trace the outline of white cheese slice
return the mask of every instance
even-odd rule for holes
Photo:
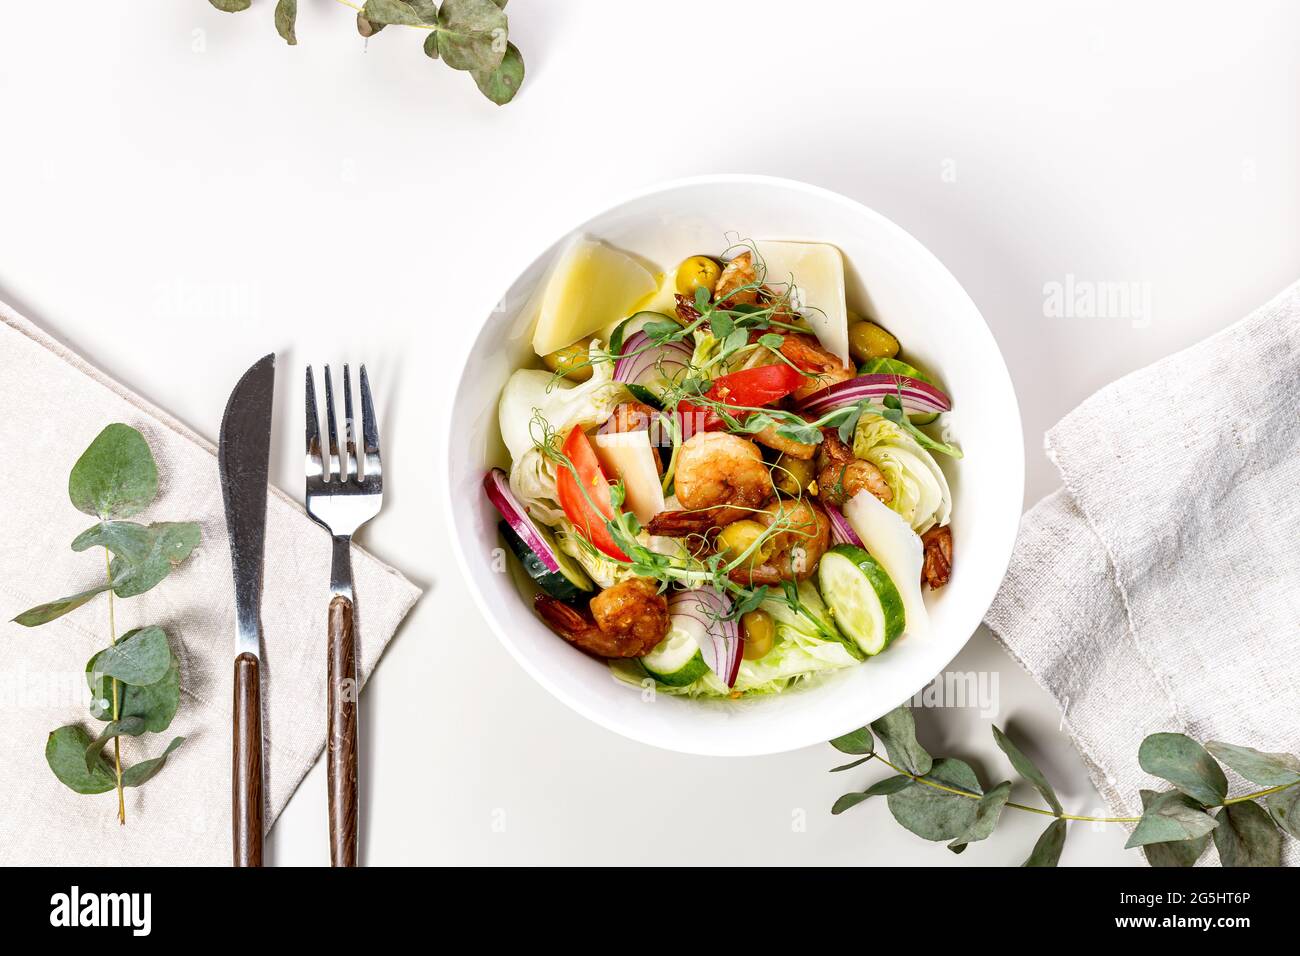
[[[657,284],[653,275],[639,263],[624,253],[603,243],[579,237],[562,252],[547,280],[533,337],[533,348],[540,357],[594,334],[611,323],[628,316],[637,303],[656,291]]]
[[[597,433],[594,437],[594,450],[606,475],[623,480],[626,494],[625,507],[633,512],[642,525],[646,525],[657,514],[665,510],[665,500],[647,430],[626,432]]]
[[[845,504],[843,513],[869,553],[880,563],[899,592],[905,608],[905,633],[922,637],[929,631],[929,620],[920,585],[925,550],[920,538],[900,516],[863,489]]]
[[[825,243],[760,240],[755,245],[766,266],[765,283],[779,291],[784,290],[793,280],[794,288],[792,298],[805,317],[822,346],[838,357],[844,365],[850,366],[848,327],[843,257],[837,248]]]

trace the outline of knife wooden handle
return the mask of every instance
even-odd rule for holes
[[[263,851],[263,744],[259,662],[257,656],[244,652],[235,659],[234,668],[232,810],[232,826],[234,865],[238,867],[261,867]]]
[[[328,799],[331,861],[333,866],[354,867],[358,865],[358,834],[357,715],[359,688],[356,674],[353,603],[341,594],[331,600],[328,617],[328,722],[327,755]]]

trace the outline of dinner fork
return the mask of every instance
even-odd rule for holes
[[[328,713],[327,768],[331,863],[335,866],[357,866],[358,852],[357,712],[359,691],[356,668],[353,585],[350,552],[351,537],[359,527],[378,513],[382,503],[382,473],[377,424],[365,365],[360,366],[363,472],[356,442],[349,365],[343,365],[345,445],[340,455],[330,365],[324,367],[328,461],[322,451],[312,367],[306,368],[306,502],[309,515],[331,534],[333,551],[330,586],[332,596],[328,612]]]

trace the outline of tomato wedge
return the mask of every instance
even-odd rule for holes
[[[734,407],[762,407],[778,401],[792,393],[805,383],[807,376],[789,365],[783,363],[754,368],[724,375],[714,379],[705,396],[719,403]],[[688,435],[698,431],[715,431],[724,427],[724,421],[713,409],[697,406],[683,400],[678,403],[678,411],[683,423],[683,432]]]
[[[578,479],[568,467],[560,466],[557,477],[557,496],[561,506],[571,523],[592,545],[611,557],[625,561],[629,560],[615,542],[606,525],[614,516],[609,481],[601,468],[593,447],[580,426],[574,426],[562,446],[562,451],[573,465]]]

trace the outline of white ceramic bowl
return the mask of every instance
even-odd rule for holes
[[[710,755],[752,755],[774,753],[823,742],[876,719],[918,691],[953,659],[977,628],[998,587],[1010,557],[1022,506],[1024,453],[1018,407],[1004,361],[976,306],[945,267],[908,232],[861,204],[824,189],[792,181],[757,176],[723,175],[674,182],[645,190],[567,231],[524,270],[484,324],[468,356],[443,428],[447,466],[445,506],[456,553],[477,604],[506,648],[541,685],[582,715],[626,737],[676,751]],[[943,463],[953,490],[954,573],[948,586],[927,596],[933,632],[923,640],[906,636],[874,659],[778,695],[732,701],[691,700],[661,695],[649,701],[635,688],[616,682],[603,663],[584,656],[550,631],[532,612],[530,592],[517,574],[500,571],[497,514],[480,490],[483,474],[490,465],[509,466],[497,425],[497,396],[512,370],[532,362],[528,303],[553,258],[575,232],[590,235],[670,269],[687,254],[720,252],[729,232],[753,239],[816,240],[834,244],[845,254],[849,306],[880,321],[902,341],[906,353],[937,372],[955,401],[947,418],[951,437],[965,451],[962,460]]]

